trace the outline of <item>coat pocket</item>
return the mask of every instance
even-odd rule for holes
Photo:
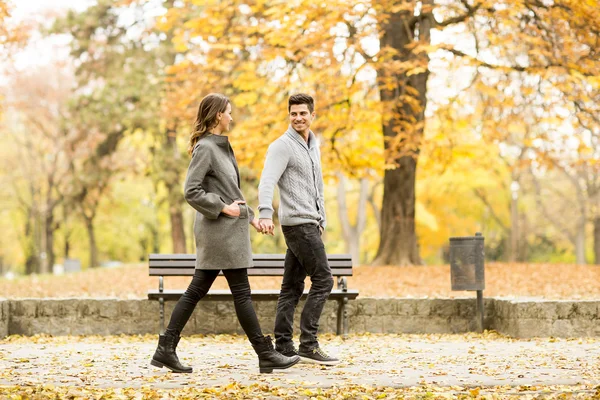
[[[243,204],[238,204],[238,206],[240,210],[240,215],[238,216],[231,216],[224,213],[222,213],[220,214],[226,217],[226,218],[235,219],[247,219],[248,217],[248,208],[246,204],[245,203]]]

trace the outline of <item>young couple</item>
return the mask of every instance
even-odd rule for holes
[[[297,94],[290,97],[288,103],[290,125],[285,133],[269,146],[259,186],[259,219],[247,205],[240,189],[240,176],[233,150],[226,135],[232,121],[230,100],[220,94],[210,94],[201,101],[188,149],[191,159],[185,184],[185,200],[197,211],[194,228],[197,252],[195,275],[188,288],[175,306],[165,333],[159,337],[159,344],[150,364],[159,367],[166,367],[175,372],[192,373],[192,368],[181,364],[175,352],[181,332],[197,304],[207,293],[220,271],[224,274],[233,296],[236,313],[242,327],[258,356],[260,373],[289,368],[301,360],[326,365],[336,365],[339,360],[326,354],[320,347],[317,338],[320,317],[325,303],[333,287],[333,280],[321,236],[326,225],[320,153],[314,133],[309,128],[315,116],[313,98],[305,94]],[[263,234],[274,234],[272,201],[275,184],[280,188],[280,205],[278,213],[287,246],[281,290],[278,301],[274,332],[277,345],[274,349],[270,336],[263,335],[252,303],[247,271],[252,265],[252,255],[249,231],[249,224]],[[304,282],[307,275],[311,277],[311,287],[300,320],[300,344],[297,351],[292,341],[294,312],[304,289]]]

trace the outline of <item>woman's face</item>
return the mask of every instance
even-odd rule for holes
[[[230,130],[230,125],[233,120],[231,115],[232,109],[231,104],[228,103],[225,112],[220,114],[221,117],[218,124],[217,129],[219,131],[222,133],[227,132]]]

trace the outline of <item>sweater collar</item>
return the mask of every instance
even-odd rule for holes
[[[316,146],[316,138],[312,130],[309,130],[309,138],[308,143],[305,141],[301,134],[300,134],[290,125],[285,133],[287,135],[307,149],[310,149]]]

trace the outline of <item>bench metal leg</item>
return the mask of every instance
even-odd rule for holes
[[[160,327],[159,334],[162,335],[164,334],[164,298],[160,297],[162,298],[159,298],[159,302],[160,322]]]

